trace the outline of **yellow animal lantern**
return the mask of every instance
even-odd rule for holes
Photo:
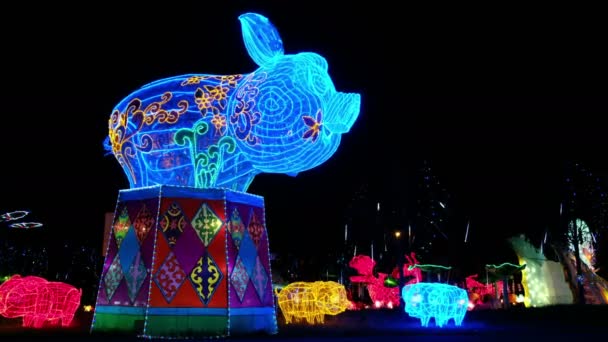
[[[293,321],[304,320],[310,324],[324,323],[324,315],[336,315],[345,311],[349,304],[344,286],[338,283],[330,281],[318,281],[314,282],[295,282],[290,284],[283,288],[280,292],[276,291],[279,306],[285,318],[287,325]]]

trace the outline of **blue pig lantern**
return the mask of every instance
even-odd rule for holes
[[[106,254],[91,328],[92,332],[126,332],[145,337],[191,338],[231,336],[258,333],[275,334],[278,329],[272,289],[269,240],[266,226],[264,198],[245,192],[256,175],[264,172],[294,174],[316,167],[331,157],[339,146],[341,135],[349,131],[360,112],[360,95],[337,92],[327,72],[327,61],[317,54],[308,52],[285,56],[279,33],[266,18],[258,14],[248,13],[239,17],[246,49],[259,68],[248,74],[223,75],[193,74],[172,77],[147,84],[120,101],[111,114],[106,148],[113,153],[129,180],[130,188],[119,191],[112,227],[106,236]],[[221,58],[220,53],[208,51]]]
[[[420,319],[421,325],[427,328],[431,318],[434,318],[436,326],[443,327],[452,318],[456,326],[461,326],[463,320],[466,314],[468,306],[468,293],[463,289],[449,284],[420,282],[404,286],[402,290],[402,297],[404,301],[406,313],[411,317]]]
[[[259,68],[248,74],[223,75],[191,74],[163,79],[146,85],[124,98],[114,109],[109,122],[109,135],[105,147],[114,154],[127,176],[131,189],[159,185],[182,186],[196,188],[222,188],[245,192],[258,173],[283,173],[291,175],[314,168],[329,159],[337,150],[342,134],[349,131],[360,113],[360,94],[337,92],[328,72],[327,60],[315,53],[306,52],[290,55],[284,53],[282,40],[277,30],[265,16],[247,12],[239,17],[246,50]]]

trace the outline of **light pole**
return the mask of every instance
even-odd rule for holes
[[[397,230],[394,233],[397,249],[397,264],[399,275],[398,283],[399,285],[399,292],[398,296],[400,301],[401,312],[404,312],[405,303],[401,295],[401,291],[405,285],[405,276],[403,268],[404,268],[405,258],[401,236],[401,231]]]

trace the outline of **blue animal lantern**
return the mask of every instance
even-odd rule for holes
[[[420,319],[421,325],[427,328],[431,318],[434,318],[436,326],[443,327],[452,318],[456,326],[461,326],[463,320],[466,314],[468,306],[468,296],[465,290],[450,284],[421,282],[404,286],[402,290],[402,297],[404,300],[406,313],[411,317]]]
[[[131,189],[157,185],[184,186],[198,188],[224,188],[245,192],[258,173],[283,173],[291,175],[314,168],[331,157],[339,146],[341,134],[348,132],[358,116],[360,109],[360,94],[337,92],[328,73],[328,62],[318,54],[307,52],[290,55],[284,54],[283,43],[277,30],[265,17],[253,12],[239,16],[246,50],[259,68],[250,74],[220,75],[189,74],[160,80],[146,85],[129,95],[116,106],[110,118],[106,148],[114,154],[127,176]]]

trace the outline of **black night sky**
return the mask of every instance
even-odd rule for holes
[[[526,8],[506,4],[504,8],[446,7],[438,4],[425,8],[384,0],[341,5],[310,1],[239,1],[213,6],[204,1],[172,1],[156,5],[144,1],[140,7],[89,1],[69,6],[54,2],[29,8],[29,4],[17,5],[3,13],[13,21],[3,20],[2,115],[2,211],[30,210],[29,220],[44,222],[44,243],[59,245],[66,239],[101,245],[105,212],[113,211],[118,191],[129,185],[114,157],[104,155],[103,146],[109,115],[121,99],[144,84],[161,78],[190,73],[232,74],[252,72],[256,67],[243,46],[238,14],[255,11],[268,17],[281,33],[286,54],[313,50],[326,58],[337,90],[362,93],[362,111],[350,133],[344,135],[339,151],[324,165],[294,177],[270,174],[258,176],[248,191],[265,197],[271,249],[312,254],[341,246],[350,205],[360,189],[365,189],[365,200],[405,218],[395,229],[406,229],[407,218],[415,214],[415,186],[424,160],[450,195],[450,240],[463,240],[467,219],[471,221],[470,241],[488,253],[505,237],[524,231],[539,242],[544,230],[558,221],[566,162],[579,161],[599,175],[608,176],[607,138],[604,118],[608,112],[605,88],[605,37],[601,36],[599,13],[591,8]]]

